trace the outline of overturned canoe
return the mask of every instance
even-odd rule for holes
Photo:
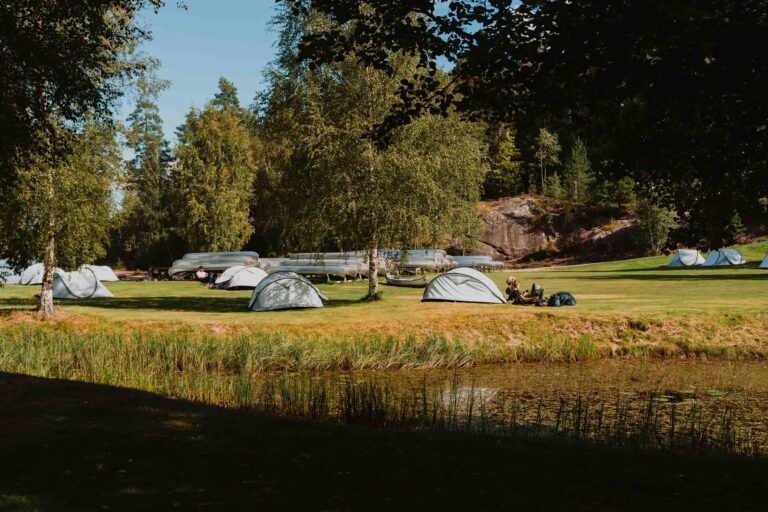
[[[422,288],[426,287],[428,283],[427,277],[423,276],[416,278],[405,278],[397,277],[387,272],[386,277],[387,285],[405,287]]]

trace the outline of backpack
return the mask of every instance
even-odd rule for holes
[[[569,292],[557,292],[550,297],[548,302],[548,306],[552,307],[569,306],[576,306],[577,302],[574,296]]]

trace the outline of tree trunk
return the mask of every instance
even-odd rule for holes
[[[52,285],[55,262],[55,224],[53,204],[55,191],[54,189],[53,172],[49,166],[48,171],[46,196],[49,204],[45,206],[48,214],[47,227],[45,234],[45,244],[43,260],[44,268],[38,312],[42,317],[53,317],[55,313],[54,309]]]
[[[44,258],[44,268],[38,312],[42,317],[54,317],[54,307],[52,285],[54,276],[53,276],[55,261],[55,254],[54,249],[55,235],[52,217],[49,221],[48,230],[46,234],[46,242]]]
[[[374,298],[378,292],[378,267],[377,263],[378,249],[376,243],[372,243],[369,248],[369,256],[368,289],[368,298]]]

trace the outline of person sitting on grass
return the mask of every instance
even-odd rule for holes
[[[202,284],[207,284],[209,273],[205,271],[204,267],[203,266],[199,266],[195,274],[197,280]]]
[[[515,305],[539,305],[542,300],[544,300],[544,289],[536,283],[533,284],[530,291],[520,292],[520,283],[515,277],[509,276],[506,281],[507,283],[506,293],[508,296],[508,301]]]

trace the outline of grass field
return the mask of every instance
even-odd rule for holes
[[[576,308],[543,308],[453,303],[421,303],[422,290],[383,286],[383,300],[372,302],[360,301],[366,289],[363,281],[320,286],[331,301],[326,308],[260,313],[247,311],[249,292],[210,290],[194,282],[170,282],[108,283],[115,299],[56,303],[62,318],[45,325],[55,328],[65,327],[81,333],[182,332],[185,336],[246,337],[280,336],[314,345],[320,341],[365,344],[372,339],[421,340],[441,338],[468,346],[485,344],[484,355],[460,359],[461,364],[541,358],[547,359],[547,351],[588,341],[600,354],[640,354],[687,355],[698,353],[713,356],[768,357],[768,271],[756,269],[768,249],[768,240],[740,248],[751,264],[740,267],[705,269],[668,269],[666,256],[534,271],[510,271],[490,274],[502,289],[506,275],[515,274],[525,287],[536,281],[548,291],[572,291],[579,301]],[[0,325],[13,329],[27,325],[38,287],[8,286],[0,290]],[[564,359],[555,354],[548,359]]]

